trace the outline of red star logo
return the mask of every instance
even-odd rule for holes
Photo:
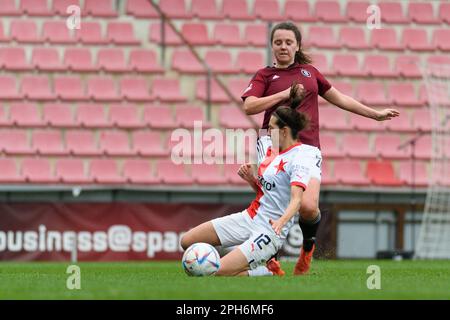
[[[282,158],[281,160],[277,167],[277,171],[276,174],[277,174],[281,171],[285,172],[284,167],[284,165],[288,162],[284,162]]]

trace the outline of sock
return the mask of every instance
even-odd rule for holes
[[[258,267],[254,268],[256,269],[248,270],[249,277],[250,276],[273,276],[272,272],[268,270],[269,269],[265,266],[260,266]]]
[[[319,210],[317,217],[312,220],[304,220],[300,215],[299,220],[299,224],[303,234],[303,249],[306,253],[307,252],[311,251],[315,242],[315,238],[321,219],[321,214]]]

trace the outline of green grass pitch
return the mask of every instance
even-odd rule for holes
[[[70,275],[65,272],[70,263],[16,263],[4,262],[0,263],[0,299],[189,299],[249,299],[253,300],[264,299],[450,299],[450,261],[401,261],[367,260],[320,261],[315,260],[310,275],[299,277],[292,276],[293,262],[281,262],[288,275],[284,277],[227,278],[214,277],[196,278],[186,276],[179,262],[136,262],[114,263],[78,263],[81,270],[81,290],[69,290],[66,286],[67,279]],[[369,290],[366,285],[369,276],[366,272],[369,265],[378,265],[381,270],[381,290]]]

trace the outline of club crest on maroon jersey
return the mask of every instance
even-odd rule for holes
[[[311,73],[308,71],[304,69],[301,69],[301,72],[303,76],[307,77],[311,77]]]

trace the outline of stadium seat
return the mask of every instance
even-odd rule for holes
[[[19,99],[20,97],[17,86],[15,76],[8,76],[4,75],[6,76],[0,76],[0,99],[3,100],[12,100]]]
[[[22,175],[27,182],[34,183],[52,183],[57,182],[57,178],[54,175],[52,171],[51,165],[48,159],[38,158],[25,158],[22,162]]]
[[[396,109],[400,111],[400,116],[394,118],[390,120],[385,122],[385,125],[386,129],[392,132],[413,132],[414,130],[412,126],[410,114],[409,116],[408,108],[403,110],[399,108]]]
[[[168,24],[164,24],[165,32],[165,38],[164,40],[166,45],[174,46],[183,44],[182,40]],[[161,23],[157,22],[159,23],[151,23],[150,26],[150,33],[149,31],[150,42],[156,43],[158,44],[162,44],[161,33]]]
[[[0,183],[14,183],[23,182],[22,177],[21,177],[17,168],[16,162],[14,159],[6,158],[0,158]]]
[[[55,48],[34,48],[32,54],[32,59],[31,63],[32,67],[38,70],[43,71],[60,71],[64,69],[60,59],[58,50]]]
[[[154,131],[149,131],[136,131],[132,133],[133,148],[132,149],[134,154],[145,157],[147,156],[156,157],[165,157],[169,156],[169,152],[168,148],[163,147],[161,139],[161,133]]]
[[[354,22],[366,22],[370,14],[368,13],[367,12],[367,8],[372,4],[368,1],[348,1],[347,4],[346,13],[347,19],[348,19]]]
[[[132,71],[144,73],[163,73],[164,69],[159,65],[157,61],[156,52],[152,50],[139,49],[135,50],[131,50],[129,56],[129,67]]]
[[[57,159],[55,166],[55,174],[58,181],[62,183],[73,184],[85,184],[90,182],[90,180],[87,176],[85,170],[84,161],[81,159],[74,159],[68,158],[70,159]]]
[[[87,72],[96,70],[92,63],[92,58],[90,50],[85,48],[66,48],[64,55],[64,62],[65,68],[70,71],[83,72]]]
[[[222,46],[229,46],[233,47],[240,46],[245,46],[246,44],[242,38],[240,30],[237,24],[226,23],[222,23],[218,22],[214,26],[213,42]]]
[[[151,162],[147,160],[133,159],[129,159],[124,162],[123,169],[123,174],[127,182],[134,184],[159,184],[161,181],[155,177],[152,171],[152,167]]]
[[[214,73],[218,73],[229,74],[237,73],[239,72],[234,66],[230,52],[226,50],[219,50],[210,50],[206,52],[205,59],[206,63]]]
[[[416,158],[422,160],[428,160],[431,158],[432,152],[432,140],[431,136],[427,135],[422,135],[417,141],[415,145],[415,148],[414,153]]]
[[[61,76],[54,78],[54,86],[55,94],[58,99],[70,101],[84,100],[88,99],[85,92],[85,88],[81,78],[77,76]]]
[[[342,151],[336,138],[336,134],[321,134],[320,137],[320,144],[323,155],[326,158],[339,158],[344,156]]]
[[[139,112],[136,105],[110,105],[109,110],[109,121],[111,124],[120,128],[138,128],[143,126],[143,125],[139,118]]]
[[[363,28],[357,27],[341,27],[339,35],[339,41],[340,45],[345,47],[349,49],[368,49],[369,47],[367,42],[365,33]]]
[[[347,128],[351,130],[370,131],[377,132],[386,130],[385,129],[385,124],[384,122],[380,122],[373,119],[361,116],[357,114],[351,113],[349,113],[349,125]]]
[[[26,61],[25,49],[20,47],[5,47],[0,49],[0,67],[1,67],[7,70],[18,71],[22,71],[31,69],[30,65]]]
[[[124,72],[128,71],[128,67],[125,61],[125,57],[123,49],[113,48],[101,48],[97,53],[97,68],[107,72]]]
[[[244,113],[244,112],[234,105],[228,106],[221,106],[219,112],[219,118],[220,126],[224,128],[230,128],[249,129],[254,127],[250,120]]]
[[[334,49],[339,48],[339,44],[336,39],[334,35],[332,27],[318,26],[311,26],[307,38],[307,42],[312,46],[320,48],[330,49]]]
[[[250,14],[249,12],[246,0],[223,0],[222,3],[222,12],[225,18],[227,18],[233,20],[254,20],[254,16],[251,12]]]
[[[371,32],[371,41],[370,43],[372,48],[376,48],[380,50],[393,50],[400,51],[405,50],[400,43],[399,43],[395,29],[372,29]]]
[[[366,176],[363,171],[363,169],[360,160],[336,160],[334,163],[334,176],[339,184],[361,186],[370,186],[370,180]]]
[[[88,97],[96,101],[115,101],[119,100],[118,92],[115,83],[113,79],[108,77],[93,77],[88,79],[87,86]]]
[[[399,167],[399,178],[404,184],[412,186],[413,182],[416,187],[426,187],[428,184],[428,176],[425,162],[420,162],[416,161],[414,167],[414,182],[413,180],[413,175],[412,171],[413,167],[411,160],[409,161],[404,161],[400,162]]]
[[[137,18],[159,18],[159,13],[154,8],[149,1],[145,0],[127,0],[126,9],[126,10],[127,15],[132,15]]]
[[[367,175],[370,180],[372,184],[378,185],[389,186],[394,186],[392,187],[400,186],[403,184],[401,180],[398,179],[395,175],[393,166],[391,162],[387,161],[380,161],[370,160],[367,164]]]
[[[153,80],[152,91],[153,89],[153,94],[154,98],[164,102],[182,102],[186,101],[186,97],[181,94],[180,87],[180,83],[178,79],[172,79],[158,78]]]
[[[427,66],[434,65],[433,71],[433,74],[437,74],[439,76],[447,76],[448,73],[447,70],[444,71],[437,67],[440,65],[446,65],[450,64],[450,56],[447,54],[441,54],[437,55],[428,55],[426,60]]]
[[[64,155],[68,153],[65,148],[61,134],[61,130],[38,130],[33,132],[32,137],[32,149],[37,153],[41,155]]]
[[[206,121],[204,113],[203,108],[190,105],[181,105],[177,106],[175,116],[176,114],[176,120],[182,127],[187,128],[194,128],[194,121],[201,121],[202,127],[207,129],[211,125]]]
[[[178,19],[190,19],[191,15],[186,8],[186,5],[184,0],[160,0],[159,4],[160,8],[169,18]]]
[[[106,37],[108,42],[119,45],[139,45],[140,41],[135,37],[134,32],[133,24],[126,22],[110,22],[107,26],[107,32]]]
[[[80,0],[53,0],[52,3],[52,10],[54,15],[67,16],[67,8],[72,5],[74,5],[80,8],[81,8],[80,4]]]
[[[72,154],[78,156],[89,156],[100,155],[101,153],[98,147],[97,148],[97,143],[93,131],[87,130],[70,130],[65,132],[66,144],[66,149]]]
[[[439,17],[441,21],[445,23],[450,24],[450,3],[441,2],[439,5]]]
[[[338,108],[333,106],[334,107],[324,107],[319,109],[320,124],[321,128],[329,130],[348,130],[348,126],[345,112]]]
[[[146,105],[144,108],[144,123],[152,128],[159,129],[173,129],[178,127],[179,125],[174,119],[171,109],[167,106],[163,105]]]
[[[101,128],[110,126],[110,124],[107,120],[105,113],[104,107],[100,105],[92,104],[78,104],[76,112],[76,123],[81,126],[88,127],[99,127]]]
[[[24,76],[22,79],[22,85],[21,89],[22,95],[31,100],[51,100],[55,99],[55,96],[51,89],[49,80],[48,76]]]
[[[398,106],[413,107],[419,107],[423,106],[425,102],[420,100],[412,83],[391,83],[388,88],[390,98],[392,102]]]
[[[3,153],[8,154],[16,154],[21,155],[28,154],[32,154],[34,153],[29,144],[29,140],[28,138],[27,131],[23,130],[2,130],[0,133],[0,149]]]
[[[106,17],[104,18],[113,17],[117,17],[117,13],[114,6],[115,2],[116,1],[110,0],[85,0],[84,5],[83,11],[84,15],[90,15],[96,17]]]
[[[394,72],[406,78],[421,78],[422,76],[421,72],[419,68],[420,61],[420,57],[417,55],[398,55],[396,59],[395,67]]]
[[[324,1],[320,0],[315,3],[315,14],[320,21],[333,23],[346,21],[346,18],[341,14],[341,10],[339,2],[337,0],[333,1],[328,0]]]
[[[183,49],[181,50],[175,50],[172,56],[172,69],[181,73],[194,74],[203,74],[206,72],[205,68],[197,59],[192,52],[188,50]]]
[[[216,6],[216,1],[214,0],[192,0],[191,6],[191,10],[192,16],[197,18],[201,20],[214,19],[219,19],[217,20],[223,19],[223,16],[221,12],[219,12]]]
[[[427,30],[422,29],[405,28],[403,31],[402,43],[403,47],[413,51],[433,51],[435,48],[431,45],[427,35]]]
[[[408,147],[400,150],[398,149],[402,144],[403,142],[399,135],[387,134],[380,134],[375,137],[374,147],[375,153],[380,156],[384,158],[395,159],[405,159],[410,157],[410,150]]]
[[[286,18],[292,21],[305,22],[313,22],[317,21],[317,18],[311,9],[308,1],[298,0],[286,0],[285,3],[284,16],[285,14]]]
[[[280,10],[279,3],[277,0],[255,0],[253,4],[253,13],[255,17],[264,21],[278,21],[283,20],[283,16],[280,14]]]
[[[331,76],[336,74],[336,73],[334,69],[334,65],[330,67],[328,63],[327,58],[325,54],[315,53],[316,54],[311,54],[310,56],[313,62],[315,68],[319,70],[323,75],[327,76]]]
[[[368,105],[383,106],[387,106],[391,104],[391,101],[386,96],[384,86],[381,82],[360,82],[357,88],[357,96],[359,100],[363,103]]]
[[[197,184],[204,185],[219,185],[221,186],[227,183],[227,178],[221,174],[221,169],[219,165],[212,164],[195,164],[191,166],[192,173],[192,177]]]
[[[348,81],[341,81],[337,80],[333,82],[333,87],[334,87],[338,90],[344,94],[351,96],[355,95],[354,94],[354,89],[352,83]]]
[[[119,173],[119,169],[115,160],[111,159],[93,159],[90,161],[89,176],[95,183],[102,184],[121,184],[126,182],[125,178]]]
[[[241,165],[242,164],[225,164],[223,165],[224,171],[224,175],[228,182],[232,184],[233,185],[243,186],[247,186],[248,188],[248,183],[241,178],[240,177],[237,173]]]
[[[213,41],[209,39],[207,24],[203,23],[193,23],[189,22],[182,25],[181,32],[184,38],[192,45],[212,45]]]
[[[322,162],[321,171],[321,184],[325,186],[334,185],[338,184],[337,183],[337,180],[332,172],[331,165],[329,161],[324,161]]]
[[[128,133],[123,131],[119,131],[113,130],[115,131],[101,131],[100,134],[99,141],[100,151],[104,153],[105,155],[110,156],[127,156],[132,155]]]
[[[248,23],[250,24],[246,24],[245,29],[244,40],[247,44],[247,46],[265,47],[267,44],[267,26],[264,24],[252,24]]]
[[[151,101],[152,99],[149,91],[149,87],[146,78],[142,77],[125,77],[120,79],[120,95],[125,99],[129,101]]]
[[[369,76],[378,78],[379,77],[397,77],[398,75],[392,70],[388,56],[384,55],[374,55],[366,54],[364,60],[363,66],[364,74]]]
[[[416,110],[413,115],[413,129],[417,131],[430,132],[432,128],[431,121],[431,117],[430,110],[427,108],[421,108],[423,109]]]
[[[6,106],[2,105],[0,105],[0,127],[11,127],[13,123],[10,120],[6,110]],[[0,151],[1,153],[1,149]]]
[[[47,0],[20,0],[20,9],[22,12],[22,14],[25,14],[29,16],[51,16],[52,14],[47,5]]]
[[[84,44],[95,45],[100,45],[108,43],[104,37],[103,37],[101,24],[98,22],[89,21],[87,22],[83,22],[81,29],[75,29],[75,40]]]
[[[350,158],[373,158],[377,155],[372,151],[369,138],[369,134],[359,133],[349,133],[342,136],[342,156],[346,156]]]
[[[15,41],[19,43],[38,43],[43,41],[38,34],[38,28],[34,20],[12,20],[10,24],[10,38]]]
[[[183,185],[191,185],[194,181],[192,177],[188,174],[186,170],[186,166],[182,164],[178,165],[169,160],[162,160],[157,163],[157,176],[164,184]]]
[[[23,126],[38,127],[43,125],[43,120],[42,122],[41,116],[36,105],[31,103],[15,103],[10,105],[10,119],[15,125],[19,126]]]
[[[61,104],[57,104],[51,103],[53,104],[48,104],[44,105],[43,110],[43,121],[47,126],[54,127],[61,127],[65,128],[70,127],[74,127],[75,125],[73,115],[71,110],[70,105]]]
[[[437,48],[442,51],[450,51],[450,30],[448,29],[434,29],[433,31],[432,44],[434,48]]]
[[[406,24],[410,22],[409,17],[404,14],[404,11],[400,2],[382,2],[377,4],[380,8],[381,18],[381,22],[396,24]]]
[[[439,24],[440,22],[438,18],[434,15],[433,11],[433,7],[432,3],[424,3],[426,2],[418,3],[412,2],[408,4],[408,15],[411,21],[418,24]]]
[[[358,77],[366,76],[358,60],[358,56],[353,54],[334,54],[333,57],[333,67],[337,74],[341,76]]]
[[[249,79],[243,78],[230,78],[228,81],[228,88],[235,99],[240,102],[242,101],[241,97],[247,87],[248,87],[249,83]]]
[[[4,17],[7,16],[18,16],[22,14],[16,5],[16,0],[2,0],[2,4],[0,7],[0,16]]]
[[[0,20],[0,42],[9,42],[10,40],[8,36],[6,35],[3,25],[3,24]]]

